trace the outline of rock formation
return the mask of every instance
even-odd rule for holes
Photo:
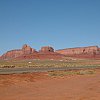
[[[54,52],[54,51],[53,47],[47,46],[43,47],[42,46],[40,52]]]
[[[85,58],[100,58],[100,48],[97,46],[91,46],[87,47],[82,47],[72,48],[68,48],[54,51],[56,52],[60,54],[61,54],[72,57]]]
[[[23,55],[30,54],[38,51],[36,51],[36,50],[25,44],[22,48],[22,49],[13,50],[9,51],[1,56],[1,59],[6,59],[15,58]]]
[[[23,44],[22,50],[23,54],[31,54],[35,52],[37,52],[37,51],[26,44],[24,46]]]
[[[55,53],[53,48],[48,46],[42,47],[41,48],[41,49],[38,53],[36,50],[25,44],[26,45],[23,45],[22,49],[14,50],[9,51],[1,56],[1,59],[7,59],[5,60],[9,59],[7,60],[12,59],[20,59],[18,60],[23,59],[60,59],[64,56],[63,55],[56,53]]]
[[[100,52],[100,50],[98,46],[90,46],[88,47],[84,47],[74,48],[70,48],[58,50],[56,50],[56,52],[61,54],[68,55],[72,55],[85,54],[99,54]]]
[[[17,57],[23,54],[22,50],[20,49],[16,50],[13,50],[9,51],[1,56],[2,59],[8,59]]]
[[[55,51],[58,53],[62,53],[60,54],[68,55],[81,54],[94,54],[94,53],[98,54],[100,51],[98,47],[99,46],[90,46],[88,47],[84,47],[74,48],[70,48],[58,50]]]
[[[99,58],[100,60],[100,48],[97,46],[82,47],[74,48],[68,48],[54,51],[53,47],[48,46],[42,47],[41,48],[38,53],[36,50],[25,44],[26,45],[23,45],[22,49],[13,50],[9,51],[1,56],[0,59],[14,59],[12,58],[16,59],[14,58],[18,59],[16,58],[21,59],[61,59],[69,56],[72,57],[88,58]]]

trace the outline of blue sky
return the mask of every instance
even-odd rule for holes
[[[42,47],[40,46],[45,46],[49,45],[54,47],[54,49],[62,49],[66,48],[75,47],[89,46],[96,45],[100,46],[100,0],[0,0],[0,55],[4,53],[9,50],[21,48],[23,44],[27,44],[34,48],[38,50]]]

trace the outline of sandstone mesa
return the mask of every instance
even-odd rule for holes
[[[61,59],[65,57],[71,57],[86,58],[100,58],[100,48],[97,46],[79,47],[75,48],[69,48],[57,50],[54,50],[54,48],[49,46],[40,47],[42,48],[38,51],[36,51],[33,47],[32,49],[29,45],[25,44],[26,45],[23,45],[21,49],[11,50],[7,52],[0,57],[0,59]]]
[[[21,49],[13,50],[11,50],[7,52],[0,57],[2,59],[14,59],[12,58],[21,59],[59,59],[63,57],[63,55],[58,53],[54,52],[54,49],[53,48],[49,46],[41,47],[41,50],[37,51],[26,44],[24,45],[23,45]]]

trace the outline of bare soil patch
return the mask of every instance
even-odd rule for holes
[[[64,75],[50,76],[48,72],[34,73],[20,74],[4,75],[0,75],[0,100],[100,100],[100,69],[96,69],[94,74],[88,74],[88,73],[83,75],[79,74],[66,74],[66,76],[64,72]]]

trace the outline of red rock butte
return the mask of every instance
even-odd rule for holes
[[[22,49],[12,50],[9,51],[4,54],[0,57],[2,59],[60,59],[64,56],[63,55],[55,52],[54,51],[53,47],[48,46],[42,47],[41,46],[41,50],[37,51],[26,44],[22,46]]]
[[[57,50],[54,50],[53,47],[48,46],[40,47],[42,48],[38,51],[37,51],[26,44],[24,45],[23,45],[21,49],[13,50],[7,52],[0,57],[2,59],[62,59],[66,57],[71,57],[86,58],[99,58],[100,60],[100,48],[97,46],[81,47],[73,48],[69,48]]]
[[[92,57],[99,58],[100,58],[100,48],[97,46],[90,46],[86,47],[81,47],[73,48],[69,48],[57,50],[55,52],[59,53],[60,54],[61,54],[72,57],[76,57],[87,58],[92,58],[90,57],[94,58]]]
[[[49,46],[44,46],[46,47],[41,47],[41,50],[38,52],[54,52],[54,49],[53,48]]]

